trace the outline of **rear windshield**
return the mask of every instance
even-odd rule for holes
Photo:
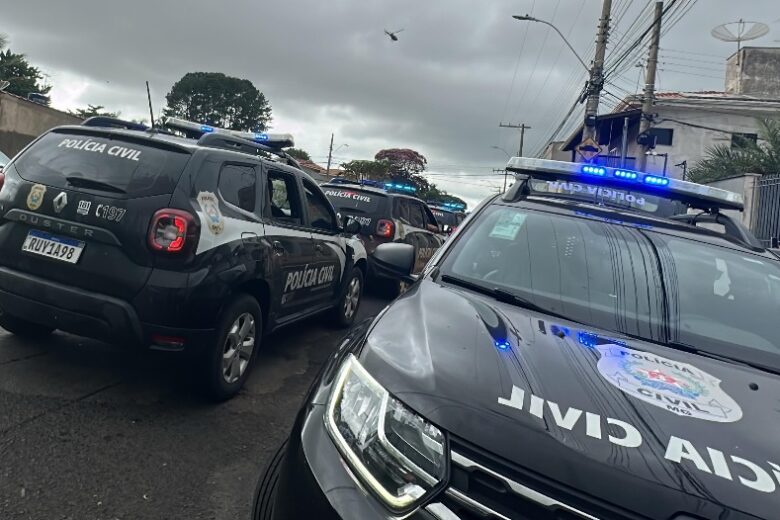
[[[136,197],[166,194],[172,193],[189,157],[188,153],[144,145],[119,138],[53,132],[44,136],[14,162],[21,177],[28,181],[61,188],[89,189]]]
[[[365,191],[346,188],[337,188],[324,186],[323,190],[325,194],[331,202],[337,211],[346,211],[352,213],[373,214],[378,211],[381,200],[385,198],[384,196]]]
[[[431,209],[431,210],[437,221],[441,225],[456,226],[459,224],[459,220],[456,214],[436,209]]]

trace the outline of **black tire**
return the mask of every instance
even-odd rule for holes
[[[201,378],[201,382],[205,382],[205,390],[208,397],[218,401],[223,401],[231,398],[237,394],[247,380],[261,344],[263,329],[263,312],[257,300],[251,296],[245,294],[236,297],[225,309],[222,314],[215,338],[211,344],[206,345],[199,359]],[[246,322],[246,316],[253,317],[254,332],[253,336],[254,344],[251,353],[247,356],[245,350],[238,349],[234,342],[240,335],[234,335],[229,344],[228,337],[234,331],[230,330],[243,318],[242,324]],[[226,375],[224,365],[226,354],[229,355],[231,351],[235,353],[233,363],[238,363],[239,374],[232,373]],[[235,380],[227,380],[237,377]]]
[[[282,444],[268,463],[262,472],[256,489],[252,515],[252,520],[273,520],[276,492],[282,465],[287,455],[288,440],[286,439]]]
[[[338,303],[333,309],[332,314],[332,323],[341,328],[345,328],[352,325],[358,313],[364,289],[364,276],[362,271],[359,267],[354,267],[342,290]],[[353,284],[357,284],[356,288]],[[357,293],[353,293],[356,289]],[[355,303],[355,296],[357,300]]]
[[[0,315],[0,326],[13,334],[23,338],[34,339],[41,339],[50,335],[56,329],[32,322],[4,313]]]

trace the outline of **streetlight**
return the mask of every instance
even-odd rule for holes
[[[556,26],[551,23],[547,21],[536,18],[529,15],[513,15],[513,18],[517,20],[535,22],[544,24],[554,29],[573,53],[582,65],[587,71],[591,71],[585,62],[580,56],[571,44],[567,39]]]
[[[490,147],[493,149],[499,150],[503,152],[507,155],[507,158],[511,158],[512,156],[506,150],[501,147],[494,145]]]
[[[342,148],[347,147],[348,149],[349,145],[350,144],[343,144],[334,149],[333,152],[334,154],[340,150]]]

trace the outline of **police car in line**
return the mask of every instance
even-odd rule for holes
[[[777,403],[780,392],[780,259],[766,249],[729,213],[742,209],[741,195],[637,171],[514,157],[507,166],[518,178],[510,190],[481,204],[434,257],[414,285],[372,322],[358,324],[343,342],[310,391],[288,438],[259,482],[255,519],[346,519],[413,518],[447,520],[706,519],[777,519],[780,502],[780,414]],[[412,271],[412,253],[402,244],[377,247],[375,261],[406,275]]]
[[[361,226],[355,221],[342,225],[321,189],[280,148],[293,145],[291,136],[236,132],[170,118],[166,126],[188,136],[184,137],[111,118],[91,118],[79,126],[60,126],[42,135],[9,164],[0,181],[0,326],[17,335],[41,337],[58,330],[155,349],[192,353],[199,361],[205,385],[217,399],[233,396],[244,384],[264,333],[322,311],[332,311],[334,322],[347,327],[354,320],[361,298],[367,264],[365,249],[355,235]]]
[[[465,208],[464,204],[455,203],[427,202],[427,204],[436,218],[439,225],[440,233],[446,238],[453,233],[465,218],[463,211]]]
[[[439,234],[439,224],[431,210],[423,201],[413,195],[416,190],[412,185],[396,182],[381,182],[370,180],[365,180],[358,183],[342,179],[321,185],[324,192],[339,213],[343,216],[357,220],[361,225],[360,237],[365,245],[369,258],[369,272],[374,282],[386,285],[386,291],[392,296],[396,296],[400,289],[398,280],[381,277],[374,267],[372,256],[378,245],[390,242],[402,242],[414,246],[415,258],[413,273],[419,273],[444,241]]]

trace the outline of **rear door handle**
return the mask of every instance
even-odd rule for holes
[[[278,241],[273,241],[272,243],[272,247],[275,254],[279,255],[283,255],[285,253],[285,249],[282,243]]]

